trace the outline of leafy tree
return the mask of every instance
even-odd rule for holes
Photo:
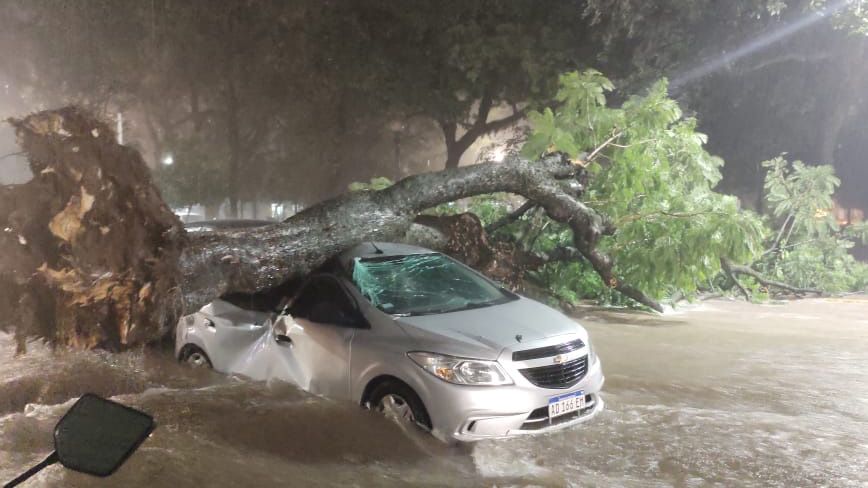
[[[704,148],[706,137],[696,131],[696,120],[684,117],[676,102],[668,98],[666,81],[657,82],[644,96],[632,96],[618,108],[607,107],[606,94],[614,88],[610,81],[597,71],[589,70],[582,73],[574,72],[561,76],[557,98],[561,105],[559,109],[530,113],[533,132],[522,151],[528,156],[551,150],[564,151],[589,170],[590,178],[585,195],[585,203],[610,220],[618,230],[600,245],[615,259],[617,270],[624,278],[654,296],[661,297],[677,289],[689,294],[706,284],[720,271],[720,260],[723,256],[749,262],[761,250],[762,226],[754,215],[741,211],[736,198],[714,192],[713,188],[720,179],[722,160],[709,154]],[[560,228],[548,228],[548,239],[538,239],[536,246],[547,247],[566,245]],[[562,276],[562,264],[556,264],[549,277]]]
[[[833,10],[832,14],[835,19],[837,27],[857,34],[868,34],[868,3],[863,0],[810,0],[810,4],[811,8],[821,11]]]
[[[310,31],[325,60],[318,68],[324,79],[333,81],[340,100],[359,100],[375,106],[389,106],[399,120],[422,116],[436,122],[444,136],[447,167],[457,167],[463,153],[481,136],[510,127],[523,118],[528,104],[548,101],[555,91],[557,74],[584,64],[585,60],[593,58],[594,46],[587,30],[583,28],[582,2],[571,0],[547,3],[544,8],[532,0],[488,0],[469,2],[458,0],[407,3],[383,0],[369,2],[335,3],[322,8],[320,20]]]
[[[868,265],[856,261],[847,251],[859,241],[866,242],[868,227],[865,223],[852,225],[842,229],[832,212],[834,192],[840,183],[831,165],[809,166],[797,160],[790,163],[781,156],[761,163],[767,170],[765,183],[766,197],[772,216],[771,223],[776,229],[768,249],[755,267],[762,270],[768,276],[800,288],[815,288],[827,291],[863,290],[868,289]]]
[[[600,63],[628,92],[636,92],[664,74],[673,82],[669,91],[698,116],[701,130],[713,136],[708,149],[726,159],[720,191],[741,195],[748,206],[762,212],[764,170],[758,163],[785,151],[802,159],[832,164],[845,179],[838,198],[853,207],[868,207],[868,199],[857,182],[866,176],[860,158],[867,105],[861,95],[868,89],[868,69],[863,61],[866,53],[865,21],[868,11],[864,0],[667,0],[651,2],[639,0],[589,0],[585,11],[601,42]]]

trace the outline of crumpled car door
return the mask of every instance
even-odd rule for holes
[[[302,318],[297,318],[291,321],[284,320],[281,324],[286,326],[286,334],[291,342],[287,343],[283,342],[278,343],[287,368],[293,368],[299,386],[312,393],[337,398],[349,398],[349,372],[350,350],[354,329],[335,325],[318,323]],[[278,328],[282,325],[277,323]]]

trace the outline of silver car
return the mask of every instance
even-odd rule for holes
[[[259,380],[282,379],[314,394],[355,402],[418,425],[446,442],[479,440],[563,429],[590,419],[604,408],[600,393],[604,377],[585,328],[548,306],[512,293],[473,270],[443,254],[413,246],[385,243],[364,243],[332,260],[323,273],[312,276],[274,313],[265,307],[219,299],[179,321],[176,333],[176,354],[180,360]]]

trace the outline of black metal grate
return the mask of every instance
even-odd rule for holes
[[[586,355],[574,360],[555,365],[523,369],[519,370],[530,382],[539,387],[557,389],[568,388],[579,382],[585,375],[587,371],[588,356]]]
[[[557,345],[514,352],[512,355],[512,361],[523,361],[559,355],[580,349],[585,346],[581,338],[573,341]]]

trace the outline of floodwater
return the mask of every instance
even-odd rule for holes
[[[35,344],[25,357],[14,358],[11,338],[0,334],[0,481],[7,480],[50,452],[52,425],[82,392],[91,391],[149,411],[157,418],[158,430],[113,477],[101,480],[50,466],[25,486],[63,487],[108,486],[234,487],[241,486],[378,486],[767,487],[868,487],[868,296],[758,305],[716,300],[661,316],[587,308],[576,317],[589,329],[605,368],[607,410],[585,426],[547,435],[478,443],[469,447],[447,447],[424,435],[406,433],[385,418],[353,406],[308,395],[282,383],[251,383],[177,365],[164,353],[53,353]]]

